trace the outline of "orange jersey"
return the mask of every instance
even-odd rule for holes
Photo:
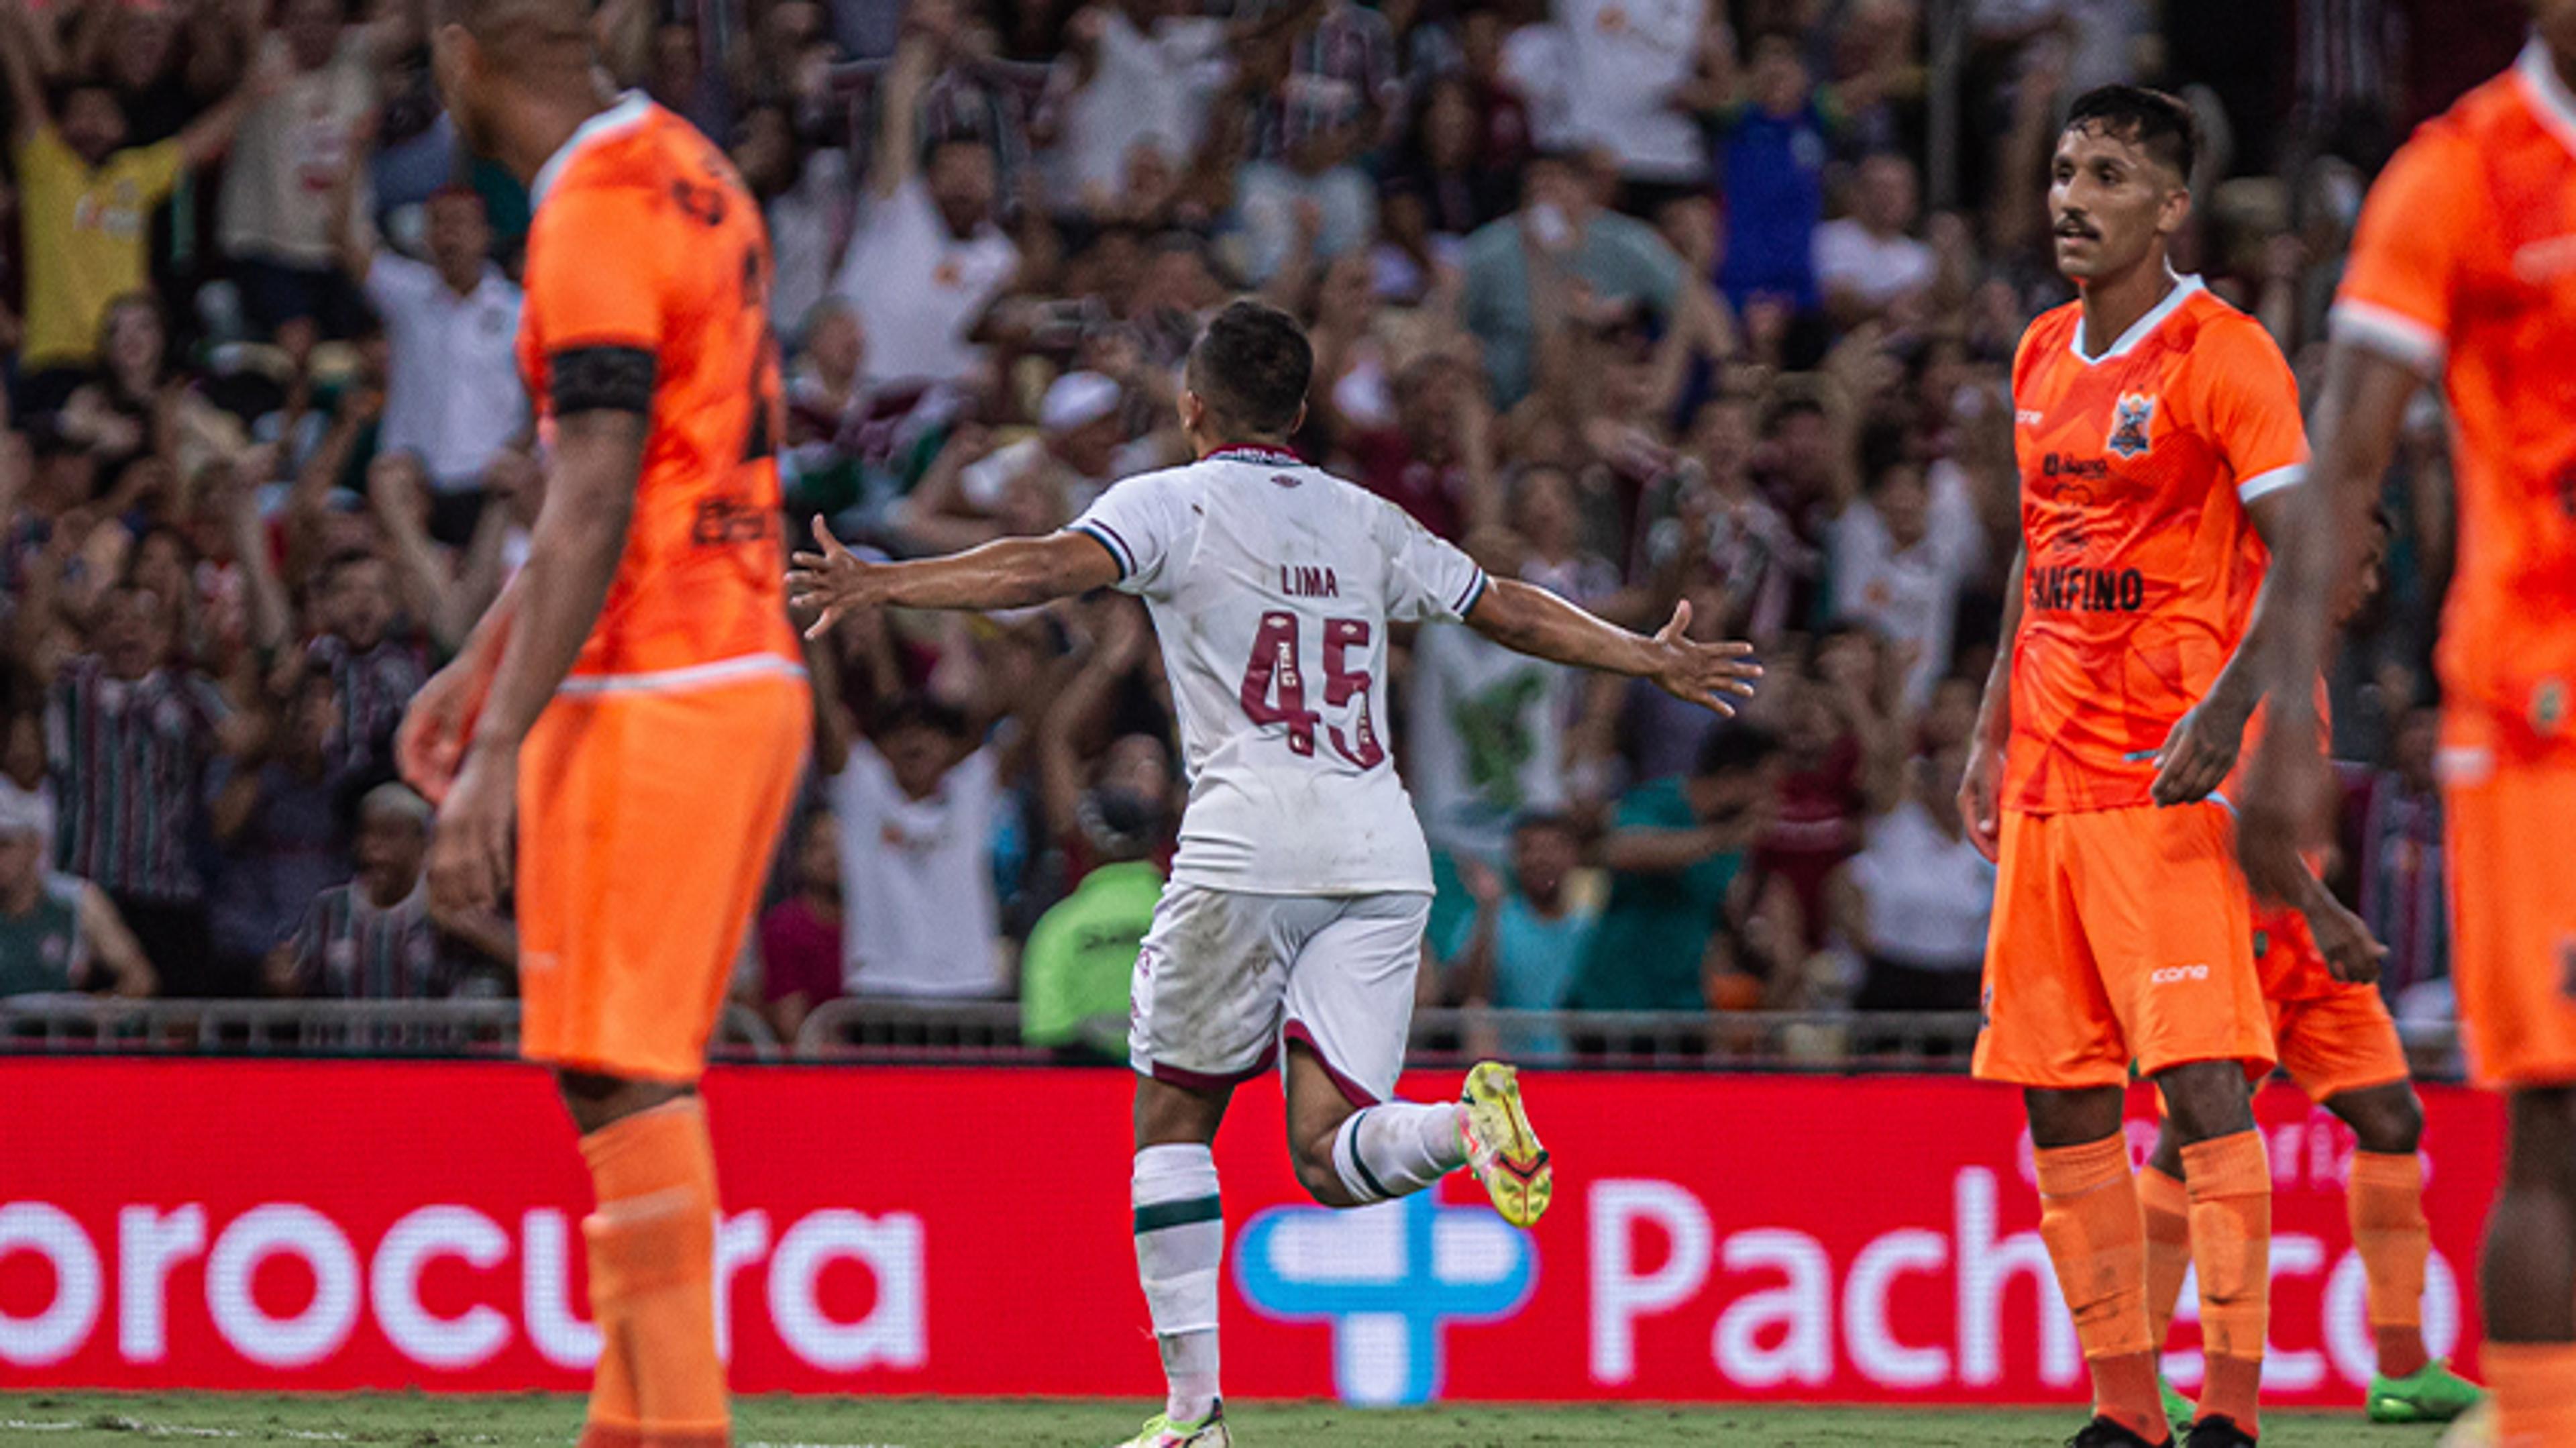
[[[2014,366],[2015,435],[2028,570],[2012,669],[2012,726],[2002,804],[2028,813],[2103,810],[2148,804],[2155,770],[2151,758],[2179,719],[2206,694],[2241,640],[2267,558],[2244,504],[2300,480],[2307,455],[2295,381],[2277,347],[2257,323],[2187,278],[2100,357],[2082,355],[2080,303],[2044,313],[2025,333]]]
[[[2576,115],[2576,103],[2536,39],[2513,69],[2474,91],[2411,137],[2379,178],[2364,210],[2332,317],[2333,335],[2443,378],[2452,414],[2459,520],[2458,557],[2438,657],[2448,699],[2493,714],[2504,749],[2576,751],[2569,690],[2576,685],[2576,347]]]
[[[575,693],[672,686],[794,667],[799,654],[785,612],[780,487],[773,449],[782,429],[776,351],[767,313],[770,260],[762,214],[725,157],[692,126],[635,93],[586,122],[536,177],[519,348],[522,367],[544,419],[601,407],[642,411],[649,420],[628,542],[603,608],[565,687]]]

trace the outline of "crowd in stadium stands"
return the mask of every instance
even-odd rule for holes
[[[2015,549],[2009,358],[2026,319],[2066,295],[2046,258],[2044,168],[2064,102],[2098,81],[2186,81],[2215,138],[2184,254],[2317,378],[2320,316],[2367,177],[2409,125],[2511,57],[2523,25],[2515,0],[1966,0],[1955,73],[1911,0],[948,0],[611,0],[599,18],[618,72],[726,147],[768,213],[785,372],[787,531],[816,516],[894,556],[1055,529],[1120,477],[1180,460],[1175,373],[1202,315],[1252,291],[1310,323],[1320,369],[1299,447],[1505,571],[1647,628],[1688,598],[1700,631],[1756,640],[1769,670],[1759,703],[1728,723],[1638,685],[1569,675],[1452,628],[1423,629],[1398,651],[1401,765],[1440,861],[1424,998],[1529,1008],[1974,1010],[1993,871],[1964,839],[1952,800]],[[545,479],[513,357],[527,194],[458,146],[429,75],[430,0],[348,15],[340,0],[0,0],[8,114],[0,532],[0,990],[405,998],[510,990],[511,925],[432,909],[420,880],[429,809],[394,779],[387,744],[405,703],[522,559]],[[1184,797],[1159,659],[1139,604],[1106,595],[1024,614],[864,616],[818,645],[813,777],[742,970],[742,994],[785,1032],[834,996],[1021,1000],[1032,1042],[1116,1054],[1127,978]],[[2385,585],[2330,682],[2350,790],[2335,881],[2393,947],[2385,987],[2404,1018],[2448,1015],[2427,650],[2450,544],[2440,410],[2425,398],[2387,492],[2396,532]],[[1956,74],[1957,126],[1942,127],[1933,77]]]

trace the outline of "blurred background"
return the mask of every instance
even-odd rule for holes
[[[1646,629],[1687,598],[1700,633],[1753,639],[1769,672],[1761,700],[1734,722],[1436,627],[1398,641],[1395,740],[1441,876],[1416,1025],[1422,1059],[1965,1066],[1993,881],[1950,804],[1999,623],[2017,519],[2007,372],[2023,324],[2069,295],[2047,255],[2044,165],[2071,97],[2109,80],[2177,86],[2209,131],[2182,263],[2264,322],[2313,385],[2326,306],[2367,181],[2412,126],[2509,61],[2524,33],[2515,0],[1111,0],[612,0],[599,18],[615,71],[726,147],[767,212],[787,377],[789,536],[815,517],[894,557],[1057,528],[1118,477],[1181,460],[1175,374],[1201,317],[1252,292],[1308,322],[1320,363],[1301,452],[1391,499],[1483,562]],[[11,158],[0,196],[0,518],[0,1034],[10,1045],[503,1050],[513,1029],[510,921],[432,911],[420,883],[430,814],[387,761],[401,709],[523,558],[544,483],[514,357],[526,192],[458,145],[429,78],[424,0],[0,0]],[[1141,604],[1107,595],[1009,615],[869,615],[816,645],[815,767],[740,969],[727,1049],[756,1056],[1122,1059],[1127,978],[1184,801],[1169,698]],[[2393,533],[2382,587],[2330,679],[2346,792],[2333,882],[2392,947],[2383,986],[2430,1074],[2453,1070],[2428,654],[2452,547],[2443,417],[2428,394],[2385,487]]]

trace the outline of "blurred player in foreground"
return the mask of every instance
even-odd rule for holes
[[[2091,1370],[2096,1411],[2074,1448],[2151,1448],[2168,1442],[2145,1292],[2146,1241],[2121,1118],[2131,1062],[2161,1090],[2188,1166],[2190,1231],[2209,1366],[2190,1448],[2251,1444],[2267,1316],[2271,1186],[2244,1081],[2273,1063],[2273,1042],[2251,953],[2249,907],[2227,810],[2208,796],[2230,774],[2259,692],[2250,659],[2268,623],[2267,600],[2256,596],[2266,545],[2288,532],[2307,456],[2294,380],[2262,326],[2169,268],[2168,241],[2188,220],[2197,135],[2191,112],[2172,95],[2115,85],[2078,98],[2056,150],[2050,204],[2058,263],[2082,297],[2035,320],[2021,342],[2013,378],[2024,543],[2005,650],[1990,675],[1960,802],[1972,836],[2000,865],[1975,1074],[2024,1087],[2043,1209],[2041,1228]]]
[[[2318,416],[2322,486],[2338,524],[2283,555],[2279,606],[2292,622],[2266,667],[2279,715],[2259,750],[2245,793],[2242,850],[2256,887],[2277,895],[2292,887],[2284,861],[2322,815],[2329,787],[2303,682],[2315,678],[2332,632],[2333,580],[2381,487],[2408,400],[2429,380],[2443,385],[2453,418],[2460,542],[2437,661],[2444,688],[2443,780],[2456,984],[2473,1075],[2508,1095],[2509,1154],[2482,1261],[2483,1373],[2493,1387],[2496,1440],[2513,1448],[2556,1448],[2576,1442],[2576,852],[2567,841],[2576,813],[2576,351],[2576,0],[2535,0],[2536,35],[2513,67],[2416,132],[2372,187],[2332,315],[2333,348]]]
[[[1307,337],[1284,312],[1243,301],[1220,312],[1190,353],[1179,412],[1198,462],[1121,481],[1066,530],[916,562],[868,565],[815,525],[818,552],[797,554],[793,601],[818,611],[817,633],[857,608],[1018,608],[1110,586],[1146,598],[1168,668],[1192,785],[1172,871],[1135,967],[1129,1056],[1137,1078],[1132,1206],[1137,1263],[1169,1382],[1167,1406],[1127,1448],[1221,1448],[1231,1442],[1219,1395],[1217,1328],[1223,1230],[1212,1144],[1233,1087],[1265,1072],[1284,1047],[1290,1153],[1300,1182],[1325,1206],[1357,1207],[1419,1192],[1462,1165],[1476,1172],[1504,1218],[1526,1228],[1547,1208],[1553,1173],[1523,1110],[1513,1069],[1488,1061],[1471,1070],[1461,1105],[1390,1100],[1403,1063],[1432,886],[1427,848],[1384,738],[1387,631],[1392,623],[1456,620],[1535,657],[1639,677],[1723,713],[1753,686],[1748,645],[1693,640],[1687,603],[1656,636],[1636,636],[1518,580],[1496,579],[1381,499],[1304,463],[1285,447],[1303,419],[1314,359]]]
[[[2282,876],[2297,892],[2284,904],[2255,901],[2255,956],[2282,1066],[2309,1098],[2351,1127],[2357,1138],[2345,1191],[2352,1235],[2364,1267],[2367,1317],[2375,1339],[2378,1365],[2363,1402],[2369,1418],[2388,1424],[2454,1420],[2478,1402],[2480,1390],[2428,1355],[2420,1324],[2431,1232],[2423,1208],[2424,1174],[2418,1151],[2425,1120],[2396,1024],[2375,983],[2386,950],[2320,880],[2311,866]],[[2191,1257],[2189,1207],[2181,1143],[2168,1118],[2138,1182],[2148,1242],[2147,1290],[2152,1342],[2164,1345]],[[2385,511],[2375,517],[2371,542],[2336,616],[2349,621],[2377,590],[2389,535]],[[2188,1404],[2167,1388],[2166,1412],[2179,1423],[2188,1419]]]
[[[765,306],[771,266],[759,211],[727,160],[691,126],[640,96],[611,97],[597,80],[588,7],[580,0],[453,0],[436,37],[437,76],[465,143],[530,182],[533,205],[520,359],[551,435],[550,475],[526,566],[459,655],[414,701],[398,746],[406,774],[442,807],[430,864],[432,891],[452,905],[488,908],[515,885],[522,943],[523,1053],[554,1068],[599,1199],[584,1225],[592,1306],[601,1341],[583,1448],[711,1448],[728,1440],[726,1382],[715,1339],[710,1269],[717,1195],[707,1125],[695,1087],[732,964],[804,761],[810,706],[782,588],[776,363]]]

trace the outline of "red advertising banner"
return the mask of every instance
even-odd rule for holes
[[[1229,1232],[1225,1333],[1229,1393],[1407,1403],[1430,1398],[2074,1402],[2082,1365],[2035,1230],[2038,1212],[2015,1093],[1955,1079],[1535,1073],[1524,1081],[1561,1172],[1554,1211],[1527,1236],[1502,1226],[1471,1181],[1357,1213],[1316,1209],[1294,1186],[1276,1090],[1261,1082],[1241,1092],[1218,1148]],[[0,1387],[516,1390],[581,1387],[593,1354],[577,1225],[590,1200],[571,1131],[542,1073],[509,1064],[68,1060],[0,1059]],[[1149,1395],[1160,1388],[1128,1232],[1128,1079],[1109,1070],[752,1068],[716,1071],[706,1082],[726,1203],[717,1261],[733,1381],[742,1391]],[[2270,1399],[2348,1405],[2373,1366],[2341,1188],[2350,1136],[2284,1088],[2261,1099],[2278,1196]],[[2433,1261],[2425,1317],[2432,1347],[2469,1360],[2473,1242],[2500,1164],[2500,1113],[2486,1097],[2429,1091]],[[1454,1092],[1454,1075],[1409,1079],[1416,1097]],[[2178,1382],[2196,1380],[2197,1357],[2168,1359]]]

